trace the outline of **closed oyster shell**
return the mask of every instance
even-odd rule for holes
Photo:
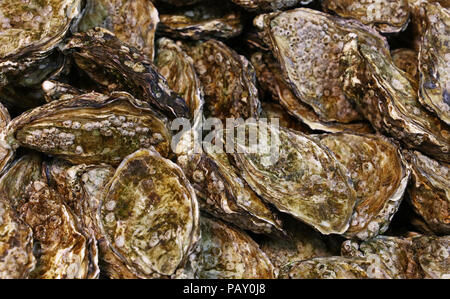
[[[347,18],[356,19],[367,25],[373,26],[382,33],[388,34],[401,32],[406,28],[409,22],[409,8],[407,0],[400,0],[396,1],[382,0],[367,1],[359,0],[324,0],[321,2],[324,10],[328,12],[333,12],[342,17]]]
[[[7,140],[10,146],[15,147],[19,145],[35,149],[42,152],[60,157],[72,163],[110,163],[116,165],[127,155],[140,148],[154,146],[163,156],[168,156],[171,135],[166,126],[166,119],[151,108],[136,100],[126,93],[114,93],[110,96],[94,93],[85,94],[71,99],[51,102],[21,115],[9,124],[7,130]]]
[[[98,213],[101,231],[106,238],[108,244],[117,256],[127,264],[131,271],[142,277],[150,277],[162,275],[168,276],[173,275],[178,268],[182,267],[188,256],[194,248],[199,237],[198,210],[198,205],[195,192],[179,167],[170,161],[162,157],[155,150],[140,150],[125,158],[116,171],[113,177],[103,191],[102,200]]]
[[[160,22],[158,26],[158,32],[162,34],[176,39],[185,38],[196,40],[201,40],[213,38],[230,38],[239,35],[243,29],[243,21],[240,12],[228,2],[223,2],[219,6],[213,0],[209,0],[198,4],[194,7],[182,8],[166,11],[162,10],[160,14]]]
[[[428,227],[437,233],[446,234],[450,234],[450,164],[443,162],[439,162],[427,157],[419,152],[415,151],[407,153],[412,171],[412,180],[408,188],[408,192],[410,200],[415,210],[426,222]]]
[[[343,76],[345,93],[353,98],[361,111],[377,131],[388,134],[401,141],[409,148],[416,149],[426,153],[430,156],[443,161],[450,162],[450,127],[441,121],[421,106],[410,77],[396,67],[393,63],[389,54],[385,55],[381,51],[355,39],[345,45],[343,60],[348,66]]]
[[[281,72],[281,68],[278,62],[268,53],[263,53],[257,52],[252,55],[251,59],[252,63],[255,67],[260,88],[260,90],[267,92],[272,99],[278,101],[286,110],[290,114],[295,117],[301,122],[307,126],[312,130],[316,130],[334,133],[343,131],[363,133],[368,133],[372,131],[370,125],[362,122],[346,123],[332,122],[322,121],[312,108],[297,98],[289,85],[285,82]]]
[[[302,4],[302,5],[306,5],[312,2],[314,0],[231,0],[236,4],[241,6],[248,10],[253,11],[274,11],[283,9],[291,7]]]
[[[438,3],[424,5],[425,13],[424,17],[422,21],[423,27],[423,32],[420,46],[419,57],[420,86],[419,93],[419,101],[428,109],[436,114],[441,120],[450,125],[450,47],[449,43],[450,29],[450,8],[447,9],[440,6]]]
[[[395,65],[398,68],[406,73],[417,82],[417,87],[419,81],[418,58],[418,53],[411,49],[404,48],[400,48],[392,51],[391,53],[392,59]]]
[[[382,264],[377,263],[371,260],[362,258],[339,257],[320,257],[294,263],[290,267],[289,271],[284,278],[299,279],[354,279],[381,279],[392,278],[388,275],[386,267]]]
[[[22,221],[14,210],[10,202],[1,195],[0,202],[0,279],[20,279],[27,278],[29,274],[33,269],[35,267],[36,261],[33,254],[33,240],[31,228]]]
[[[149,61],[148,57],[130,46],[122,42],[110,32],[102,28],[96,28],[83,33],[76,34],[64,45],[63,49],[66,54],[73,57],[77,66],[87,74],[94,82],[98,84],[102,92],[126,91],[132,94],[135,98],[149,103],[153,106],[162,111],[170,118],[182,117],[189,118],[189,109],[183,99],[169,88],[166,81],[157,71],[155,66]]]
[[[154,54],[154,39],[157,26],[159,22],[158,12],[150,0],[88,0],[86,5],[84,14],[78,25],[78,30],[84,32],[95,27],[102,27],[111,31],[122,41],[136,48],[148,56],[150,60],[153,60]]]
[[[200,223],[202,239],[199,244],[199,252],[191,259],[190,264],[193,270],[195,278],[206,279],[266,279],[275,278],[274,268],[271,262],[252,239],[242,231],[227,225],[220,221],[212,219],[202,215],[200,219]]]
[[[266,41],[270,46],[275,57],[280,64],[284,78],[291,87],[297,98],[312,107],[314,111],[322,121],[330,122],[335,121],[346,123],[363,119],[344,92],[339,78],[346,68],[340,61],[345,40],[351,36],[357,36],[369,45],[385,45],[386,41],[374,30],[355,21],[346,20],[317,11],[303,8],[286,11],[261,15],[254,19],[254,23],[261,31]]]
[[[182,45],[167,38],[162,38],[157,41],[157,55],[155,60],[155,64],[162,76],[166,78],[169,87],[182,96],[190,110],[191,116],[191,120],[195,118],[195,116],[202,113],[202,108],[204,103],[202,86],[196,73],[193,61],[182,48]]]
[[[256,76],[255,71],[252,65],[244,56],[240,55],[220,41],[214,40],[210,40],[205,42],[201,42],[194,46],[188,49],[188,54],[193,58],[195,67],[204,89],[205,99],[205,116],[216,117],[224,121],[227,118],[259,118],[261,108],[258,96],[258,91],[256,87]]]
[[[231,154],[244,179],[257,194],[283,212],[287,213],[319,230],[322,234],[343,233],[347,230],[356,200],[356,194],[345,168],[339,164],[333,154],[325,147],[311,137],[299,132],[290,131],[284,128],[260,122],[259,124],[253,123],[247,123],[236,127],[245,132],[249,130],[259,130],[271,137],[261,140],[258,147],[265,150],[255,151],[252,145],[248,146],[242,138],[235,138],[236,151]]]
[[[348,230],[344,233],[346,237],[357,237],[364,240],[372,238],[386,231],[392,218],[400,206],[410,175],[409,171],[404,165],[402,156],[397,145],[387,138],[381,135],[362,135],[340,133],[336,134],[326,134],[318,136],[320,142],[331,150],[335,155],[337,160],[346,167],[350,174],[357,196],[357,201]]]

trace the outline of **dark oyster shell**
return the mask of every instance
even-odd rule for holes
[[[104,190],[99,210],[99,216],[101,232],[106,238],[108,244],[119,258],[124,261],[132,272],[141,277],[150,277],[162,275],[172,276],[178,268],[182,267],[188,256],[192,252],[199,237],[199,215],[197,199],[194,190],[179,167],[170,161],[162,157],[154,150],[140,150],[125,158]]]
[[[224,121],[227,118],[241,118],[246,119],[251,117],[255,118],[259,118],[260,110],[261,109],[256,86],[256,76],[254,68],[251,64],[244,56],[240,55],[220,41],[214,40],[199,43],[189,48],[188,53],[193,59],[197,73],[203,85],[205,97],[205,115],[219,118]]]
[[[331,11],[342,17],[356,19],[367,25],[373,26],[382,33],[397,33],[404,30],[407,26],[409,21],[409,8],[407,0],[395,0],[397,1],[381,0],[368,1],[360,0],[322,0],[322,6],[325,11]]]
[[[107,96],[96,93],[90,93],[66,100],[54,101],[23,114],[8,125],[6,138],[9,145],[14,148],[20,145],[60,157],[73,163],[110,163],[116,165],[127,155],[140,148],[145,148],[153,146],[164,156],[168,155],[171,135],[167,128],[165,118],[148,106],[143,109],[145,103],[136,100],[126,93],[120,92]]]
[[[346,20],[317,11],[303,8],[293,10],[262,15],[255,18],[254,23],[260,29],[281,67],[284,78],[291,87],[298,99],[311,106],[322,121],[330,122],[335,121],[346,123],[362,119],[361,115],[356,111],[349,99],[344,93],[340,78],[346,67],[340,62],[345,41],[351,36],[357,36],[369,45],[385,45],[386,41],[372,29],[353,20]]]
[[[161,11],[160,16],[160,22],[158,26],[158,32],[162,34],[170,36],[173,38],[188,38],[196,40],[215,38],[230,38],[239,35],[243,29],[243,23],[240,12],[231,6],[229,2],[223,2],[219,5],[213,0],[205,1],[193,7],[176,9],[178,10]]]
[[[122,41],[136,48],[148,56],[150,60],[153,60],[154,54],[154,37],[159,19],[158,12],[151,1],[145,0],[87,0],[84,14],[78,25],[78,30],[84,32],[95,27],[102,27],[111,31]]]
[[[274,11],[283,9],[295,6],[301,4],[306,5],[312,2],[314,0],[231,0],[235,3],[243,7],[248,10],[253,11]]]
[[[171,118],[180,117],[189,118],[189,109],[184,100],[169,88],[166,81],[157,71],[155,66],[148,60],[147,56],[142,54],[135,49],[123,43],[109,31],[101,28],[96,28],[85,33],[75,34],[63,48],[65,53],[73,56],[78,67],[82,70],[94,81],[100,86],[103,92],[124,91],[130,92],[133,96],[142,101],[145,101],[164,112]]]
[[[450,234],[450,164],[436,161],[416,151],[407,153],[412,173],[412,180],[408,188],[409,197],[415,210],[426,222],[427,226],[437,233]]]

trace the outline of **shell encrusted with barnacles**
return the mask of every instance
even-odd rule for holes
[[[450,1],[440,0],[0,0],[0,279],[431,279],[450,278]]]

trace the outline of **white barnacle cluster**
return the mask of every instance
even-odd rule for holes
[[[23,142],[31,146],[36,146],[47,152],[51,151],[60,150],[66,151],[74,147],[75,135],[69,132],[66,132],[56,127],[52,127],[48,128],[43,128],[30,130],[27,134]]]

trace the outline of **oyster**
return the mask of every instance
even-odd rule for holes
[[[322,121],[330,122],[334,121],[346,123],[363,119],[344,93],[340,78],[346,67],[340,62],[345,41],[351,36],[356,35],[368,45],[377,46],[383,50],[386,42],[376,31],[355,21],[342,19],[314,10],[303,8],[287,11],[261,15],[254,19],[254,25],[260,29],[281,67],[284,78],[291,87],[297,98],[310,106]]]
[[[450,47],[449,43],[450,29],[450,9],[443,8],[438,3],[424,5],[425,13],[423,24],[423,31],[419,54],[419,63],[420,81],[419,100],[425,107],[436,114],[441,120],[450,125]]]
[[[342,248],[343,255],[355,257],[360,257],[374,259],[384,264],[390,273],[391,278],[448,278],[450,273],[448,267],[450,252],[449,242],[450,240],[448,236],[440,237],[415,235],[407,238],[395,237],[379,236],[374,239],[359,244],[353,241],[347,241],[343,243]]]
[[[415,210],[426,222],[428,227],[437,233],[450,234],[450,164],[436,161],[416,151],[407,153],[409,159],[412,172],[412,181],[408,189],[409,197]]]
[[[245,57],[240,55],[220,41],[214,40],[210,40],[205,42],[201,42],[194,46],[189,48],[188,53],[193,59],[196,70],[204,89],[205,97],[205,112],[206,116],[216,117],[224,121],[227,118],[259,118],[260,110],[261,109],[256,86],[256,76],[254,68],[251,64]]]
[[[179,8],[175,10],[161,11],[160,16],[160,22],[158,26],[158,32],[164,35],[170,36],[173,38],[188,38],[196,40],[200,40],[212,38],[230,38],[239,35],[243,29],[243,23],[240,12],[233,7],[227,2],[223,2],[219,6],[212,0],[207,0],[193,7],[183,8]]]
[[[125,262],[133,272],[142,277],[152,277],[156,275],[173,275],[178,268],[182,267],[188,256],[192,251],[199,237],[198,219],[199,219],[198,203],[193,189],[180,168],[170,161],[162,157],[155,150],[140,150],[125,158],[104,190],[99,210],[100,228],[109,245],[119,258]]]
[[[110,163],[116,165],[127,155],[140,148],[145,148],[153,146],[164,156],[168,156],[171,135],[166,126],[166,120],[158,113],[148,106],[143,109],[145,103],[136,100],[126,93],[118,92],[108,96],[96,93],[85,94],[71,99],[52,102],[25,113],[15,119],[8,125],[6,138],[9,145],[14,148],[20,145],[63,158],[72,163]]]
[[[417,87],[419,82],[418,59],[418,53],[411,49],[403,48],[399,48],[391,52],[392,59],[395,66],[406,73],[417,82]]]
[[[182,48],[182,45],[178,44],[171,40],[166,38],[162,38],[157,41],[157,55],[155,61],[155,63],[161,75],[167,79],[169,87],[183,97],[191,113],[191,119],[194,119],[196,115],[201,114],[204,101],[202,87],[199,79],[196,73],[193,60],[186,53]]]
[[[450,162],[450,128],[421,106],[417,98],[412,79],[394,65],[389,54],[385,55],[377,49],[355,39],[345,45],[343,60],[348,66],[343,76],[344,89],[348,97],[352,97],[361,111],[377,131],[388,134],[401,141],[408,147],[422,151],[439,160]]]
[[[150,0],[88,0],[86,6],[84,14],[78,25],[78,30],[84,32],[95,27],[102,27],[107,29],[114,33],[120,40],[136,48],[147,56],[151,60],[153,60],[154,54],[154,39],[156,30],[159,20],[158,12]]]
[[[87,92],[85,92],[68,84],[67,84],[53,80],[47,80],[42,83],[42,88],[46,102],[49,102],[57,100],[61,100],[70,99],[83,94]]]
[[[367,25],[373,26],[382,33],[388,34],[401,32],[406,28],[409,22],[409,8],[407,0],[398,0],[394,1],[386,0],[372,0],[368,1],[360,0],[322,0],[322,6],[325,11],[335,12],[339,16],[346,18],[356,19]]]
[[[270,124],[248,122],[237,127],[238,131],[259,130],[267,133],[270,138],[263,138],[257,146],[268,151],[255,151],[252,144],[248,145],[240,138],[235,138],[236,151],[231,154],[240,172],[242,177],[257,194],[283,212],[287,213],[319,230],[322,234],[343,233],[347,230],[356,200],[356,194],[343,166],[338,163],[330,151],[310,136]]]
[[[33,229],[33,234],[34,240],[38,247],[37,262],[36,267],[30,275],[31,278],[86,278],[90,269],[89,260],[89,252],[86,239],[76,228],[75,220],[69,208],[63,204],[60,197],[53,189],[48,187],[43,181],[35,181],[26,190],[25,202],[17,207],[22,219]]]
[[[275,278],[274,268],[271,262],[252,239],[242,231],[227,225],[222,222],[203,216],[200,219],[201,234],[202,238],[199,245],[199,251],[196,255],[190,262],[195,278],[206,279],[266,279]]]
[[[316,130],[328,132],[339,132],[344,131],[364,133],[368,133],[372,131],[371,126],[363,122],[343,123],[322,121],[312,108],[298,99],[294,94],[290,86],[285,82],[281,72],[281,67],[271,54],[258,52],[252,55],[251,59],[252,63],[255,67],[259,84],[261,90],[265,91],[272,99],[277,101],[285,108],[287,112],[295,117],[301,122],[307,126],[312,130]]]
[[[248,10],[253,11],[274,11],[283,9],[295,6],[301,4],[306,5],[312,2],[314,0],[231,0],[235,3],[243,7]]]
[[[391,278],[388,274],[386,267],[382,264],[377,263],[372,260],[360,258],[339,257],[320,257],[294,263],[290,265],[290,269],[283,278],[300,279],[298,278],[307,279],[375,279],[373,278],[382,279]]]
[[[73,56],[78,67],[82,70],[94,81],[98,84],[102,92],[124,91],[128,91],[136,98],[142,101],[148,102],[152,105],[165,113],[171,118],[182,117],[189,118],[189,110],[184,100],[169,88],[166,81],[157,71],[155,66],[148,60],[147,56],[142,54],[135,49],[123,43],[110,32],[102,28],[96,28],[83,33],[75,34],[63,48],[64,52],[69,55]]]
[[[35,267],[36,261],[33,254],[33,241],[32,232],[29,226],[22,222],[14,210],[10,202],[1,195],[0,202],[0,279],[18,279],[27,278],[29,274],[33,269]]]
[[[348,230],[344,233],[346,237],[357,237],[364,240],[372,238],[386,231],[392,218],[400,206],[409,178],[409,171],[403,164],[403,157],[397,145],[387,138],[381,135],[362,135],[340,133],[336,134],[327,134],[319,136],[321,143],[331,150],[335,155],[338,161],[346,167],[350,174],[357,196],[357,201]]]
[[[12,157],[13,154],[11,149],[3,142],[4,136],[4,131],[7,125],[10,121],[10,116],[8,111],[0,102],[0,175]]]

